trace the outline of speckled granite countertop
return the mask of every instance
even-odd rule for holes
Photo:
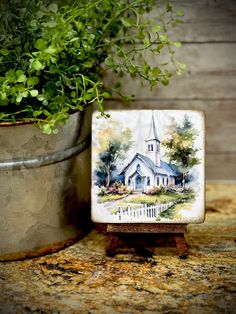
[[[121,252],[113,258],[106,257],[105,250],[106,236],[94,230],[80,241],[66,249],[51,255],[24,261],[0,263],[0,313],[69,313],[128,313],[188,313],[192,314],[213,313],[235,313],[236,305],[235,253],[236,249],[235,241],[236,237],[236,185],[223,185],[215,184],[207,186],[207,212],[205,224],[197,225],[189,225],[186,238],[190,246],[188,259],[183,260],[176,256],[176,247],[156,247],[154,257],[142,256],[134,252],[131,246],[127,247],[126,252]],[[150,245],[148,239],[146,245]]]

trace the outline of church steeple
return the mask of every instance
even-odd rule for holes
[[[156,126],[155,124],[153,112],[152,111],[152,115],[151,124],[150,124],[148,136],[147,135],[146,141],[155,140],[156,140],[160,142],[158,136]]]
[[[156,165],[159,167],[160,167],[160,140],[159,140],[157,131],[154,118],[153,111],[152,114],[151,123],[150,125],[148,135],[145,141],[146,143],[146,156],[150,158],[154,163]]]

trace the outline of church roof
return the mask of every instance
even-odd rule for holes
[[[146,141],[155,140],[159,141],[160,143],[160,140],[159,140],[157,131],[155,123],[153,114],[152,113],[152,118],[149,130],[148,135],[146,139]]]
[[[175,171],[172,169],[171,165],[161,160],[161,167],[167,171],[169,175],[176,176],[176,177],[180,175]]]
[[[160,174],[173,176],[177,177],[178,175],[171,167],[169,164],[161,160],[161,165],[160,167],[156,166],[150,158],[139,153],[136,153],[134,157],[133,158],[121,172],[120,175],[124,174],[129,166],[136,158],[139,159],[145,163],[148,168],[149,168],[156,174]]]
[[[145,177],[145,176],[140,170],[136,170],[133,174],[128,177],[132,177],[136,175],[137,174],[141,176],[141,177]]]

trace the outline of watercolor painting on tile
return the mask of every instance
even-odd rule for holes
[[[98,118],[98,113],[93,113],[92,135],[92,218],[94,222],[115,223],[201,223],[204,219],[204,134],[205,130],[203,113],[198,111],[184,110],[127,110],[115,111],[106,112],[111,116],[107,119]]]

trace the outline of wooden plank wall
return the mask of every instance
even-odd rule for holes
[[[129,94],[136,93],[136,101],[128,106],[131,108],[180,109],[197,109],[204,110],[206,114],[206,180],[236,180],[236,0],[178,0],[173,2],[176,8],[185,10],[184,24],[175,29],[174,38],[180,40],[183,45],[178,51],[179,59],[187,64],[187,69],[184,75],[173,78],[169,86],[165,87],[161,86],[152,92],[145,86],[140,86],[138,81],[127,80],[125,86]],[[117,108],[125,108],[125,105],[118,101],[113,105]]]

